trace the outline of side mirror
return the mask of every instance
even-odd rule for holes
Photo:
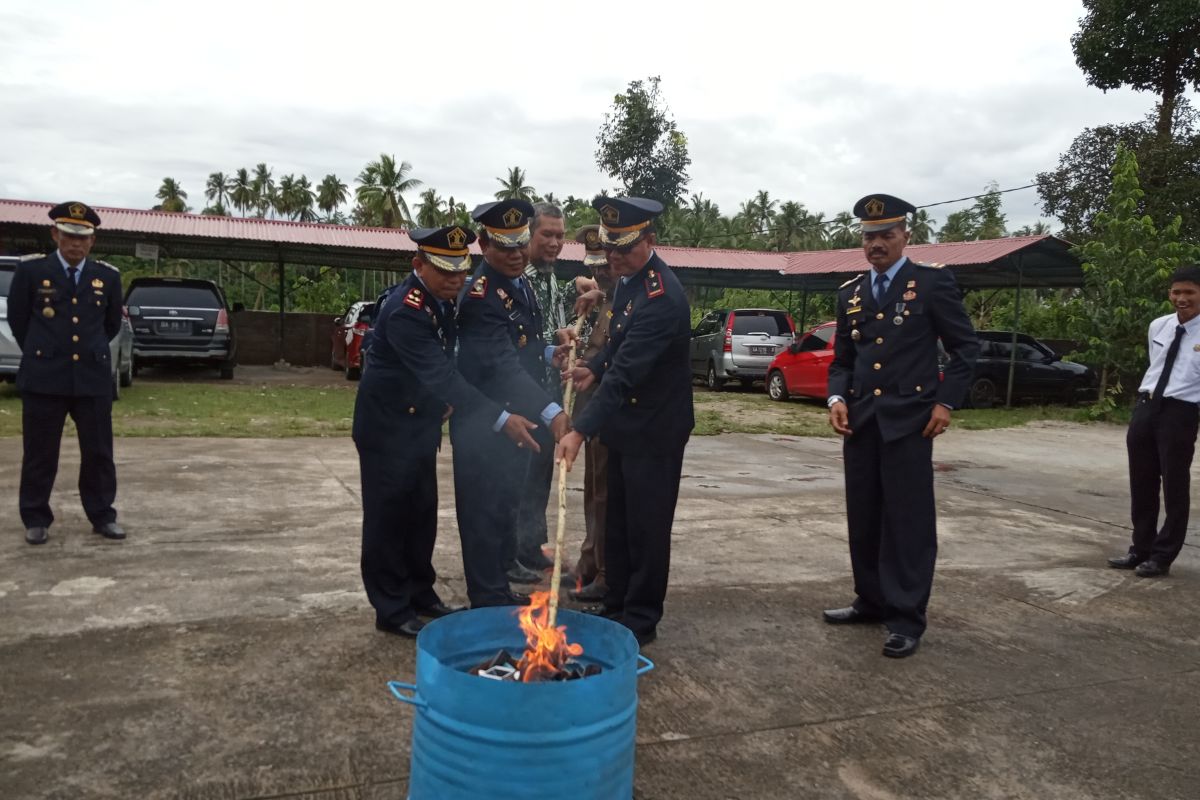
[[[800,342],[792,342],[788,347],[788,352],[794,355],[800,352]]]
[[[235,302],[232,307],[232,312],[237,313],[242,312],[246,310],[244,303],[240,302]]]

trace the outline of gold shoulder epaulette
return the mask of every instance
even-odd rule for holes
[[[941,269],[947,266],[943,263],[931,262],[924,262],[914,261],[914,264],[919,267],[922,267],[934,269]]]
[[[19,257],[19,261],[23,262],[36,260],[44,258],[46,254],[40,253],[34,253],[32,254],[23,255]]]
[[[119,273],[121,271],[117,267],[105,261],[101,260],[96,260],[95,263],[99,265],[107,268],[115,272]]]
[[[837,288],[841,289],[846,288],[857,281],[862,278],[863,274],[862,272],[854,277],[848,280]]]

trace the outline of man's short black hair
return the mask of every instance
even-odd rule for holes
[[[1172,276],[1171,281],[1172,284],[1182,282],[1190,282],[1200,287],[1200,265],[1190,264],[1192,265],[1183,265],[1176,269]]]

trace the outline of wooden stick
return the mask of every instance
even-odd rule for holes
[[[550,596],[548,616],[548,623],[551,628],[555,627],[559,600],[562,560],[566,515],[567,487],[567,470],[565,461],[559,464],[558,477],[558,507],[556,540],[550,588]],[[570,418],[574,397],[573,378],[570,374],[575,366],[578,343],[570,349],[568,359],[568,378],[564,391],[564,409]],[[580,315],[573,328],[577,340],[582,328],[585,318]]]

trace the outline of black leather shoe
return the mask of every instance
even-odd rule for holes
[[[635,638],[640,648],[643,647],[655,641],[657,637],[656,628],[653,628],[647,631],[634,632]]]
[[[110,522],[94,526],[93,531],[109,539],[118,540],[126,539],[126,534],[123,528],[115,522]]]
[[[506,572],[509,582],[519,584],[535,584],[541,581],[543,576],[542,573],[531,570],[517,562]]]
[[[509,600],[508,605],[526,606],[531,604],[531,599],[529,595],[523,593],[510,591],[508,594],[509,596]]]
[[[452,607],[440,602],[433,605],[417,609],[417,614],[423,616],[435,619],[447,616],[451,614],[466,610],[464,606],[456,606]]]
[[[517,561],[525,568],[535,571],[540,571],[552,569],[553,565],[553,561],[544,554],[540,549],[529,552],[518,556]]]
[[[878,624],[881,620],[861,612],[852,606],[843,608],[824,610],[822,614],[825,623],[838,625],[845,624]]]
[[[26,542],[31,545],[38,545],[46,543],[48,539],[48,527],[31,527],[26,530],[25,537]]]
[[[896,633],[890,633],[885,641],[883,649],[883,655],[892,658],[904,658],[913,655],[918,648],[920,640],[918,638]]]
[[[1108,559],[1108,565],[1113,568],[1120,569],[1135,569],[1147,559],[1132,553],[1127,553],[1121,556]]]
[[[603,600],[607,593],[607,586],[593,582],[577,590],[571,590],[569,593],[570,599],[581,602],[598,602]]]
[[[406,621],[398,625],[394,625],[377,620],[375,625],[376,629],[383,632],[397,635],[409,638],[415,638],[425,625],[420,620],[413,618]]]
[[[1153,559],[1150,559],[1143,562],[1136,567],[1135,574],[1140,577],[1161,577],[1169,574],[1170,565],[1159,562]]]

